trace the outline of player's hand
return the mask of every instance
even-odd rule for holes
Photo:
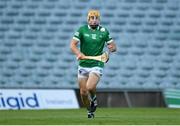
[[[77,53],[77,60],[79,60],[84,59],[85,55],[83,53],[79,53],[78,55]]]
[[[107,46],[110,52],[115,52],[116,50],[112,44],[111,44],[107,45]]]

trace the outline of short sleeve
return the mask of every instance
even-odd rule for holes
[[[82,40],[81,39],[81,28],[79,28],[74,34],[73,39],[77,40],[78,41]]]
[[[113,41],[111,36],[110,35],[108,30],[106,30],[106,43],[111,43]]]

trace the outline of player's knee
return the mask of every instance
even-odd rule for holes
[[[86,87],[88,91],[92,91],[95,90],[95,87],[91,86],[92,85],[87,85]]]
[[[88,91],[84,89],[82,89],[81,88],[80,93],[82,96],[87,96],[88,95]]]

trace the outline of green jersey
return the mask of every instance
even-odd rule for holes
[[[81,27],[80,27],[76,33],[74,35],[73,39],[74,39],[80,42],[80,51],[87,56],[97,56],[102,54],[105,43],[109,43],[113,40],[112,39],[109,35],[109,34],[108,30],[101,26],[98,26],[95,30],[90,28],[90,26],[89,25],[85,25]],[[85,67],[96,67],[96,66],[100,67],[104,67],[104,63],[99,61],[93,60],[80,60],[79,63],[80,66]]]

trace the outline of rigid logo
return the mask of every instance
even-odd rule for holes
[[[23,96],[23,94],[21,93],[17,93],[17,95],[15,96],[4,96],[3,93],[0,93],[0,109],[16,109],[21,110],[19,109],[24,109],[28,108],[28,109],[32,108],[33,109],[38,108],[40,107],[38,97],[37,99],[37,95],[36,93],[32,93],[32,95],[30,96]]]

